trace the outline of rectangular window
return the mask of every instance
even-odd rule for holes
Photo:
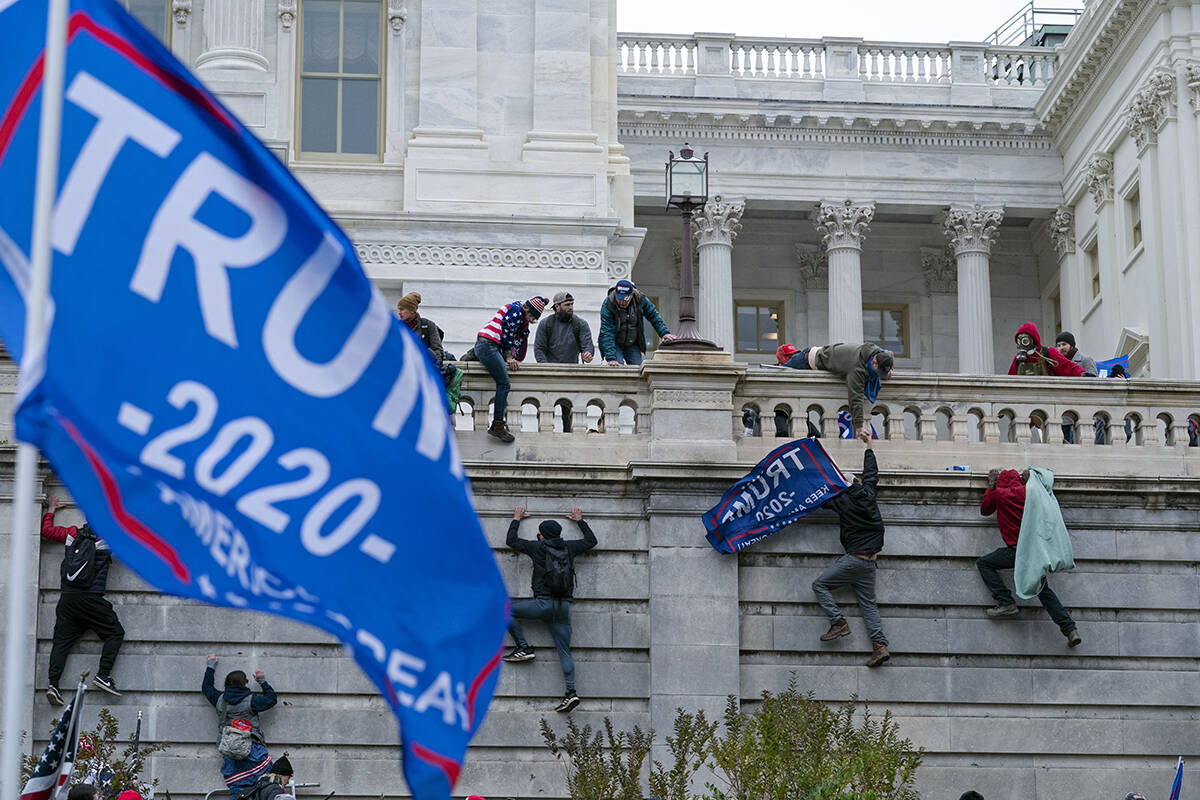
[[[909,358],[909,338],[908,307],[904,305],[863,304],[863,328],[865,341],[877,343],[886,349],[891,350],[897,358]]]
[[[1100,282],[1098,248],[1098,244],[1094,242],[1084,248],[1084,258],[1087,266],[1091,292],[1091,298],[1094,299],[1100,297]]]
[[[162,41],[165,45],[170,46],[170,0],[120,0],[123,7],[129,13],[141,24]]]
[[[1142,241],[1142,215],[1140,205],[1140,191],[1136,187],[1133,192],[1126,200],[1130,229],[1130,250],[1135,249]]]
[[[354,160],[375,161],[380,157],[382,107],[383,5],[380,0],[303,0],[300,37],[299,148],[302,155],[339,156]]]
[[[774,354],[781,342],[782,330],[783,304],[768,304],[751,301],[752,302],[736,302],[735,307],[735,336],[738,352]]]
[[[647,319],[643,315],[643,324],[645,337],[647,345],[647,351],[653,350],[658,346],[660,339],[657,332]],[[662,315],[662,310],[659,306],[658,296],[646,296],[659,312],[660,316]]]

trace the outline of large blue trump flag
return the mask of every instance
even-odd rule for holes
[[[702,516],[707,539],[718,552],[733,554],[799,519],[840,493],[849,485],[817,438],[806,438],[781,445],[769,454],[725,493],[719,502]]]
[[[162,46],[111,0],[71,0],[59,188],[54,209],[50,327],[45,349],[22,342],[27,292],[46,4],[37,0],[0,0],[0,335],[23,368],[16,435],[42,449],[93,525],[128,566],[163,591],[219,605],[272,612],[318,626],[343,640],[400,719],[405,775],[417,798],[447,798],[494,690],[507,614],[507,593],[476,516],[445,408],[441,380],[419,340],[395,320],[357,261],[350,242],[280,164]]]

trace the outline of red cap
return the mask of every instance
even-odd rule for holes
[[[142,800],[141,796],[136,790],[130,789],[126,789],[120,793],[118,800]]]
[[[782,344],[777,348],[776,353],[777,360],[780,365],[784,364],[800,350],[791,344]]]

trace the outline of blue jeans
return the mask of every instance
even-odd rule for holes
[[[616,345],[616,350],[612,358],[620,364],[627,365],[639,365],[643,364],[644,354],[635,344],[626,346]]]
[[[998,574],[998,570],[1012,569],[1015,564],[1016,546],[1004,546],[979,558],[976,563],[983,580],[998,605],[1012,605],[1015,601],[1004,581]],[[1076,629],[1076,625],[1055,594],[1050,588],[1047,580],[1042,591],[1037,597],[1052,619],[1059,627],[1062,634],[1067,634]]]
[[[564,677],[566,693],[570,694],[575,691],[574,664],[570,649],[571,634],[570,611],[570,600],[566,598],[537,597],[530,599],[514,600],[512,606],[512,619],[508,630],[518,646],[524,649],[529,647],[518,619],[527,619],[540,620],[546,623],[557,651]]]
[[[494,403],[493,423],[504,423],[508,396],[510,389],[510,384],[506,361],[500,352],[497,344],[488,339],[478,338],[473,351],[496,383],[496,391]]]

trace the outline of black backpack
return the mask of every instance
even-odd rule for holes
[[[66,586],[77,589],[89,589],[97,575],[96,538],[89,525],[85,525],[79,527],[71,544],[66,545],[66,550],[60,569],[62,580]]]
[[[569,552],[566,547],[556,548],[545,546],[545,585],[553,596],[561,597],[571,595],[573,590],[575,577]]]

